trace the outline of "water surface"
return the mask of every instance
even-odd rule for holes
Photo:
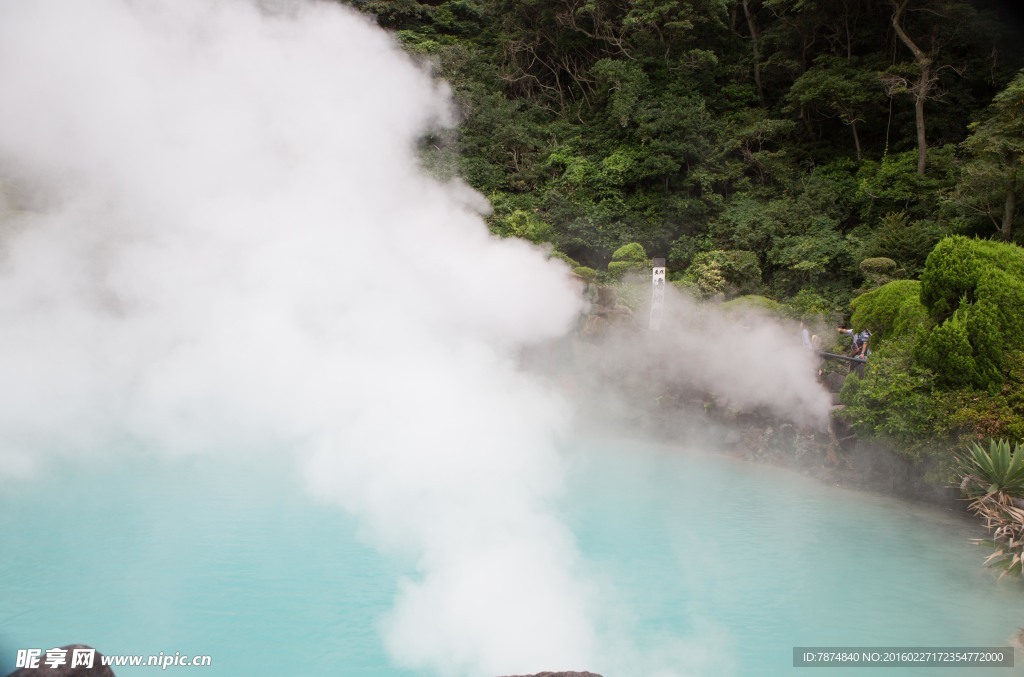
[[[622,643],[652,656],[675,644],[688,658],[675,668],[703,675],[822,674],[821,669],[792,669],[792,646],[998,646],[1024,621],[1024,585],[996,581],[979,565],[985,552],[967,542],[979,533],[973,522],[957,513],[824,485],[789,472],[700,453],[617,440],[591,441],[572,447],[567,497],[561,509],[585,556],[587,570],[602,590],[600,627]],[[62,466],[33,481],[5,486],[0,501],[0,675],[13,668],[14,649],[84,642],[112,654],[210,654],[214,664],[204,675],[414,675],[388,663],[376,626],[391,604],[399,576],[415,573],[412,563],[374,552],[346,514],[309,500],[284,460],[136,459],[129,462]],[[889,668],[883,675],[969,674],[969,670]],[[152,674],[155,668],[119,668],[117,675]],[[867,670],[843,669],[840,675],[867,674]],[[1011,674],[1011,670],[989,669],[986,675]]]

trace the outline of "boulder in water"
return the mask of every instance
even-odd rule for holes
[[[21,668],[8,675],[8,677],[115,677],[113,670],[108,666],[102,665],[100,652],[86,645],[75,644],[61,647],[66,658],[64,664],[51,668],[46,663],[46,653],[45,649],[39,660],[39,666],[35,668]],[[74,650],[86,650],[94,652],[92,667],[78,665],[71,667],[71,657]]]

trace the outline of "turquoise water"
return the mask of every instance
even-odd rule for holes
[[[573,449],[568,495],[562,510],[603,593],[600,626],[648,654],[679,640],[708,655],[693,664],[698,675],[822,674],[821,669],[792,669],[792,646],[1000,646],[1024,620],[1024,585],[996,581],[979,566],[984,552],[966,541],[979,533],[971,521],[942,510],[825,486],[791,473],[720,457],[607,439]],[[399,576],[413,572],[410,564],[380,555],[365,545],[353,520],[338,510],[308,501],[290,470],[279,461],[137,460],[119,465],[64,466],[39,479],[5,487],[0,498],[0,674],[13,668],[14,649],[86,642],[110,654],[204,653],[214,657],[210,675],[413,675],[389,665],[375,626],[390,606]],[[970,670],[888,668],[884,670],[843,669],[840,674],[970,674]],[[117,675],[153,674],[154,668],[118,668]],[[983,675],[1013,674],[1009,669],[985,669]]]

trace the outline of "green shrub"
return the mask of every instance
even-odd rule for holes
[[[897,263],[893,259],[884,257],[876,257],[872,258],[867,258],[861,261],[859,265],[860,270],[865,274],[884,275],[892,276],[897,271]]]
[[[620,281],[631,273],[641,273],[649,269],[649,261],[646,252],[641,244],[632,242],[618,248],[613,254],[607,268],[608,277],[614,281]]]
[[[943,383],[956,387],[969,386],[995,390],[1004,380],[1012,354],[1024,350],[1024,258],[1024,249],[1011,244],[971,239],[955,236],[941,241],[929,256],[921,280],[921,300],[936,324],[914,352],[917,361],[935,372]]]
[[[635,242],[631,242],[618,248],[612,255],[611,262],[631,262],[646,265],[648,262],[648,257],[646,252],[641,244]]]
[[[618,281],[624,279],[629,273],[642,273],[647,269],[645,264],[632,261],[611,261],[608,265],[607,270],[609,279]]]
[[[700,293],[703,297],[709,297],[724,293],[728,284],[720,263],[714,259],[698,256],[691,265],[687,272],[686,277]]]
[[[851,302],[853,313],[851,320],[852,326],[859,329],[866,327],[872,330],[871,346],[873,351],[877,351],[887,338],[897,335],[912,335],[925,328],[929,322],[927,311],[920,301],[920,283],[916,281],[901,280],[891,282],[858,297]]]
[[[549,253],[547,257],[556,259],[566,263],[569,267],[574,269],[580,266],[579,263],[567,255],[557,250],[552,249]]]
[[[937,321],[942,321],[953,313],[962,301],[971,303],[979,299],[979,291],[989,292],[1003,284],[1008,287],[999,297],[1012,296],[1013,301],[1024,303],[1024,249],[1012,244],[981,240],[973,240],[960,236],[952,236],[944,239],[936,246],[928,257],[921,279],[922,287],[922,302]],[[1024,323],[1024,317],[1017,321]]]
[[[501,236],[522,238],[535,243],[550,242],[553,238],[554,231],[551,225],[542,220],[533,213],[520,209],[515,209],[508,215],[495,218],[492,230]]]
[[[673,242],[668,254],[668,263],[672,269],[681,271],[687,269],[692,262],[694,257],[700,252],[709,250],[713,248],[710,238],[706,236],[696,237],[689,235],[682,235]]]
[[[991,495],[997,492],[1003,492],[1012,497],[1024,497],[1024,445],[1017,443],[1012,450],[1008,441],[991,439],[988,451],[972,440],[968,443],[966,452],[960,455],[961,470],[964,475],[972,477],[977,480],[966,493],[972,497],[984,494]]]
[[[827,318],[827,322],[838,321],[838,317],[842,314],[842,310],[846,305],[845,300],[841,302],[827,297],[814,288],[805,287],[787,300],[785,304],[791,308],[796,316],[805,320],[815,320]]]
[[[739,312],[748,312],[750,311],[779,316],[784,316],[788,314],[786,306],[774,300],[767,297],[756,295],[744,295],[721,304],[721,308],[728,312],[738,311]]]
[[[915,460],[929,453],[941,453],[941,447],[935,440],[941,419],[941,412],[934,397],[935,378],[933,373],[914,364],[912,354],[913,340],[911,336],[893,336],[885,348],[876,350],[866,366],[863,379],[851,374],[846,380],[839,398],[846,407],[843,414],[859,435],[869,438],[881,438],[893,443],[896,451]]]
[[[579,276],[579,277],[588,282],[592,282],[598,277],[598,272],[592,268],[584,266],[577,266],[573,268],[573,273]]]
[[[761,280],[761,271],[756,253],[744,250],[715,250],[699,253],[694,257],[686,275],[705,296],[748,294],[758,290]]]
[[[911,220],[905,212],[893,212],[882,217],[880,225],[872,233],[862,250],[862,255],[868,258],[883,257],[894,260],[899,268],[907,275],[916,275],[920,273],[929,254],[944,234],[942,227],[932,221],[920,220]]]
[[[1014,439],[1024,439],[1024,356],[1018,354],[1013,357],[1007,380],[999,391],[994,393],[969,388],[950,390],[936,395],[942,400],[941,405],[944,412],[943,423],[950,433],[961,438],[974,439],[1006,437]]]

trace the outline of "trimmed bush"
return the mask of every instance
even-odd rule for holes
[[[979,291],[992,292],[1005,285],[1006,290],[998,295],[1003,300],[1010,300],[1018,302],[1013,312],[1022,307],[1019,302],[1024,301],[1024,249],[1012,244],[982,240],[974,240],[961,236],[952,236],[941,241],[928,257],[925,269],[921,276],[922,290],[921,301],[937,321],[941,321],[953,314],[963,299],[970,303],[978,299]],[[1024,316],[1018,320],[1024,322]]]
[[[607,270],[609,278],[616,281],[621,280],[630,273],[641,273],[645,271],[646,267],[644,264],[631,261],[611,261],[608,265]]]
[[[895,274],[897,267],[897,263],[893,259],[884,257],[865,258],[859,265],[860,270],[867,275],[886,275],[891,276]]]
[[[721,308],[726,311],[750,312],[750,311],[778,316],[783,316],[787,315],[787,310],[785,306],[777,301],[764,296],[754,295],[744,295],[721,304]]]
[[[970,239],[956,235],[940,242],[929,256],[921,280],[921,300],[936,325],[915,351],[916,360],[934,371],[942,383],[954,386],[997,387],[1004,379],[1010,354],[1024,349],[1024,249],[1012,244]]]
[[[577,275],[584,280],[588,282],[592,282],[596,279],[598,274],[596,270],[592,268],[584,266],[577,266],[573,268],[573,273]]]
[[[616,262],[629,262],[638,263],[644,265],[648,264],[648,256],[642,245],[636,242],[632,242],[622,246],[615,251],[611,257],[611,261]]]
[[[607,267],[608,277],[612,280],[621,280],[631,272],[641,273],[648,268],[649,261],[646,252],[641,244],[633,242],[622,246],[613,253],[612,258]]]
[[[870,328],[873,333],[871,340],[872,350],[876,351],[888,337],[914,333],[927,327],[929,320],[927,311],[920,301],[920,282],[908,280],[892,281],[851,301],[854,312],[850,322],[855,329]]]

